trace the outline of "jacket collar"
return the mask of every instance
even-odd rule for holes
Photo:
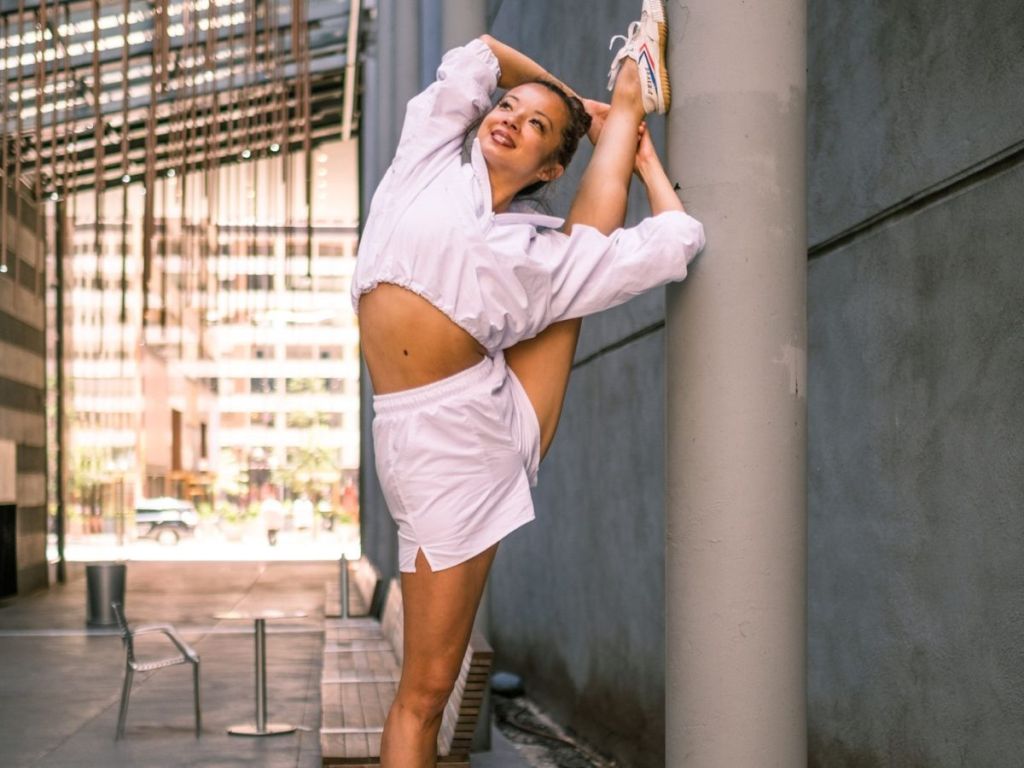
[[[563,218],[540,213],[527,201],[513,201],[509,211],[494,215],[493,220],[496,225],[528,224],[540,228],[559,229],[565,224]],[[470,153],[470,163],[476,183],[474,196],[477,207],[477,215],[481,217],[487,216],[493,209],[493,200],[488,170],[478,139],[474,138]]]

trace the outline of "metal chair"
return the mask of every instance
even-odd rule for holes
[[[187,644],[170,625],[154,625],[131,628],[126,620],[121,602],[112,602],[112,607],[117,619],[126,653],[125,675],[115,740],[123,738],[128,704],[135,671],[147,672],[189,662],[193,666],[195,721],[195,734],[198,739],[201,732],[199,673],[200,660],[196,651]],[[135,656],[134,639],[139,636],[156,633],[163,634],[171,641],[178,651],[177,655],[159,659],[143,661],[137,660]]]

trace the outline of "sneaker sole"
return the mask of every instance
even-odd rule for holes
[[[659,59],[660,85],[662,90],[665,113],[669,110],[671,103],[671,85],[669,79],[666,58],[668,39],[668,29],[666,11],[663,2],[659,0],[653,0],[652,5],[656,6],[661,20],[657,22],[659,34]]]

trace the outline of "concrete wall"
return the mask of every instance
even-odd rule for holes
[[[12,187],[8,192],[8,211],[0,211],[0,224],[6,231],[8,272],[0,274],[0,440],[15,444],[15,475],[17,592],[22,594],[47,585],[46,535],[47,513],[46,509],[45,318],[44,296],[45,284],[36,271],[44,268],[36,244],[36,209],[26,189],[22,196],[19,221],[16,217],[15,193]]]
[[[809,268],[809,698],[811,757],[813,766],[1006,766],[1019,764],[1024,745],[1024,583],[1020,543],[1024,538],[1024,367],[1024,207],[1024,104],[1019,95],[1024,73],[1024,6],[1016,0],[952,3],[851,4],[833,0],[813,0],[810,5],[809,88],[809,189],[812,256]]]

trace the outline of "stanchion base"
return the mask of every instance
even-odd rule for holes
[[[227,730],[228,734],[244,736],[269,736],[285,734],[294,732],[298,730],[298,726],[285,723],[267,723],[263,730],[258,729],[257,724],[242,724],[230,726]]]

